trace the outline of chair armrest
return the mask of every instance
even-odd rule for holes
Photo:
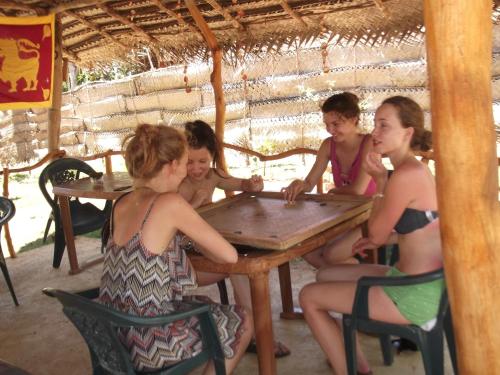
[[[78,295],[89,299],[95,299],[99,297],[99,292],[100,288],[99,287],[95,287],[97,288],[94,288],[77,292],[74,293]]]
[[[364,319],[369,319],[368,293],[370,288],[374,286],[403,286],[412,285],[430,282],[444,278],[444,272],[442,268],[437,270],[421,274],[404,276],[386,277],[375,277],[369,276],[361,277],[358,281],[352,309],[352,314],[353,318],[358,317]]]
[[[42,293],[43,293],[48,296],[51,297],[56,297],[55,293],[56,291],[55,289],[47,287],[42,289]]]
[[[46,288],[42,291],[47,295],[57,298],[63,305],[65,309],[76,309],[88,314],[92,314],[97,319],[107,320],[117,327],[156,327],[164,325],[180,320],[186,319],[195,316],[200,316],[204,314],[209,315],[209,305],[205,303],[186,301],[182,301],[178,309],[169,314],[154,316],[137,316],[126,313],[104,305],[96,301],[93,301],[94,296],[98,296],[98,288],[92,289],[77,293],[70,293],[60,290]]]
[[[160,326],[174,322],[180,320],[186,319],[195,316],[200,316],[204,314],[209,314],[209,305],[205,303],[197,302],[183,302],[183,308],[172,313],[168,314],[160,315],[153,317],[133,317],[128,315],[130,322],[132,322],[135,327],[155,327]]]
[[[82,291],[76,292],[74,294],[84,297],[88,299],[93,299],[98,298],[99,294],[99,288],[97,287],[98,288],[94,288]],[[57,297],[58,290],[48,287],[42,289],[42,292],[46,295],[50,297]]]

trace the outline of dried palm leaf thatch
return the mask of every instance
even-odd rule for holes
[[[411,43],[420,40],[423,29],[423,2],[410,0],[195,0],[196,5],[215,36],[219,46],[224,52],[225,60],[234,63],[243,59],[248,55],[259,55],[282,51],[315,40],[320,40],[335,44],[375,46],[390,43],[398,44]],[[151,53],[147,58],[158,66],[165,66],[184,62],[191,59],[205,59],[210,55],[207,46],[183,0],[18,0],[14,2],[2,1],[2,14],[20,16],[49,12],[60,14],[62,24],[64,53],[67,58],[81,65],[91,66],[102,65],[117,59],[127,60],[136,59],[138,63],[146,64],[139,54],[146,46]],[[497,22],[499,0],[494,0],[494,17]]]

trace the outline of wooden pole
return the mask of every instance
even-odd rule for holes
[[[224,150],[222,146],[224,139],[224,132],[225,120],[226,104],[223,90],[222,71],[222,52],[219,48],[215,50],[212,50],[213,62],[214,66],[210,78],[214,91],[216,112],[215,129],[215,133],[218,139],[220,160],[218,162],[220,167],[227,172],[227,167],[224,154]]]
[[[449,292],[458,352],[459,370],[461,374],[477,374],[492,373],[500,369],[500,327],[497,316],[500,310],[500,300],[498,290],[500,283],[500,205],[498,199],[498,172],[492,112],[491,72],[492,62],[492,0],[424,0],[424,9],[428,66],[431,94],[432,121],[434,137],[438,199],[446,278]]]
[[[59,150],[59,141],[60,133],[61,115],[62,93],[63,70],[62,55],[62,30],[60,16],[56,14],[55,31],[55,51],[53,92],[52,93],[53,97],[52,106],[48,112],[48,152]]]
[[[226,107],[223,89],[222,72],[222,52],[218,44],[216,37],[204,19],[201,13],[193,0],[186,0],[185,3],[194,20],[201,32],[212,53],[213,63],[213,70],[210,77],[211,83],[214,90],[216,115],[215,124],[215,133],[219,141],[220,148],[219,150],[220,160],[218,160],[219,165],[223,170],[227,172],[227,168],[224,155],[224,151],[222,145],[224,141],[224,131]]]

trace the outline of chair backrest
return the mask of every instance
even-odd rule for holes
[[[81,160],[73,158],[61,158],[53,161],[44,168],[39,177],[39,186],[43,195],[56,214],[58,212],[57,203],[51,193],[47,189],[47,183],[58,184],[69,182],[78,179],[81,173],[91,176],[98,174],[90,165]]]
[[[8,222],[15,214],[16,210],[13,201],[9,199],[4,197],[0,197],[0,234],[4,224]]]
[[[116,322],[120,323],[120,318],[126,319],[126,315],[110,309],[103,305],[81,296],[59,290],[51,290],[48,292],[44,290],[45,293],[51,296],[56,297],[63,306],[63,312],[79,331],[85,340],[90,352],[93,368],[95,369],[100,367],[114,374],[136,374],[131,362],[129,354],[126,349],[121,343],[118,336]]]

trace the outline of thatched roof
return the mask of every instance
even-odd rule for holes
[[[317,39],[331,44],[346,43],[357,43],[373,45],[395,42],[411,42],[420,38],[423,31],[423,1],[406,0],[195,0],[198,8],[216,37],[220,48],[224,51],[226,60],[235,61],[242,58],[247,53],[264,53]],[[21,16],[55,12],[62,15],[64,55],[81,66],[107,62],[117,58],[124,59],[130,50],[143,50],[146,46],[152,51],[153,57],[160,65],[168,65],[189,59],[208,56],[207,46],[191,14],[182,0],[80,0],[28,0],[0,1],[0,13],[11,16]],[[495,10],[500,0],[493,0]]]

